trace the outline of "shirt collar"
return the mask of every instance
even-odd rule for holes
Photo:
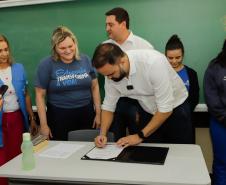
[[[130,31],[130,33],[128,37],[125,42],[129,42],[133,43],[134,41],[133,37],[134,38],[133,32],[132,34],[132,31]]]
[[[127,39],[125,40],[128,41],[133,42],[133,32],[131,30],[130,33]]]
[[[124,44],[129,42],[133,44],[134,42],[134,35],[132,31],[130,31],[130,33],[128,37],[121,45],[116,42],[115,40],[111,39],[108,40],[103,43],[107,43],[110,42],[115,44],[119,46],[120,47]]]

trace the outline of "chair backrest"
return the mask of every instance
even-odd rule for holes
[[[71,141],[94,141],[94,139],[98,134],[99,136],[99,130],[97,129],[83,129],[81,130],[76,130],[68,132],[68,140]],[[108,132],[108,136],[107,134],[108,140],[110,142],[114,142],[114,134],[112,132]]]

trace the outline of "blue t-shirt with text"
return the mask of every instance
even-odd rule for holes
[[[35,86],[46,90],[47,96],[47,101],[51,104],[57,107],[64,108],[76,108],[81,107],[87,105],[91,102],[92,98],[91,88],[92,80],[97,78],[95,69],[92,66],[90,59],[85,55],[81,55],[79,60],[75,60],[71,63],[67,64],[60,61],[54,61],[52,57],[48,57],[41,62],[38,67],[35,82]]]
[[[188,91],[189,91],[190,84],[188,74],[186,68],[184,67],[183,69],[177,72],[181,79],[183,80],[184,84]]]

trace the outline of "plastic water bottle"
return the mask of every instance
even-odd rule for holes
[[[33,150],[33,145],[31,141],[31,138],[30,133],[23,133],[23,141],[21,146],[22,154],[22,169],[25,170],[32,170],[35,166],[35,160]]]

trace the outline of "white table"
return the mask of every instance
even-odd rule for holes
[[[199,145],[164,144],[141,144],[144,145],[169,147],[169,151],[164,165],[136,164],[138,163],[126,163],[102,161],[86,160],[81,160],[81,157],[91,149],[95,145],[91,142],[72,142],[79,144],[84,144],[84,147],[76,152],[66,159],[57,159],[40,157],[38,153],[35,154],[36,162],[36,168],[30,171],[25,171],[21,170],[21,155],[18,156],[4,165],[0,169],[0,176],[10,177],[11,184],[20,184],[20,182],[27,184],[33,184],[34,181],[40,182],[40,184],[103,184],[132,184],[155,185],[210,185],[211,183],[207,168]],[[51,141],[48,147],[51,147],[59,143],[58,141]]]

